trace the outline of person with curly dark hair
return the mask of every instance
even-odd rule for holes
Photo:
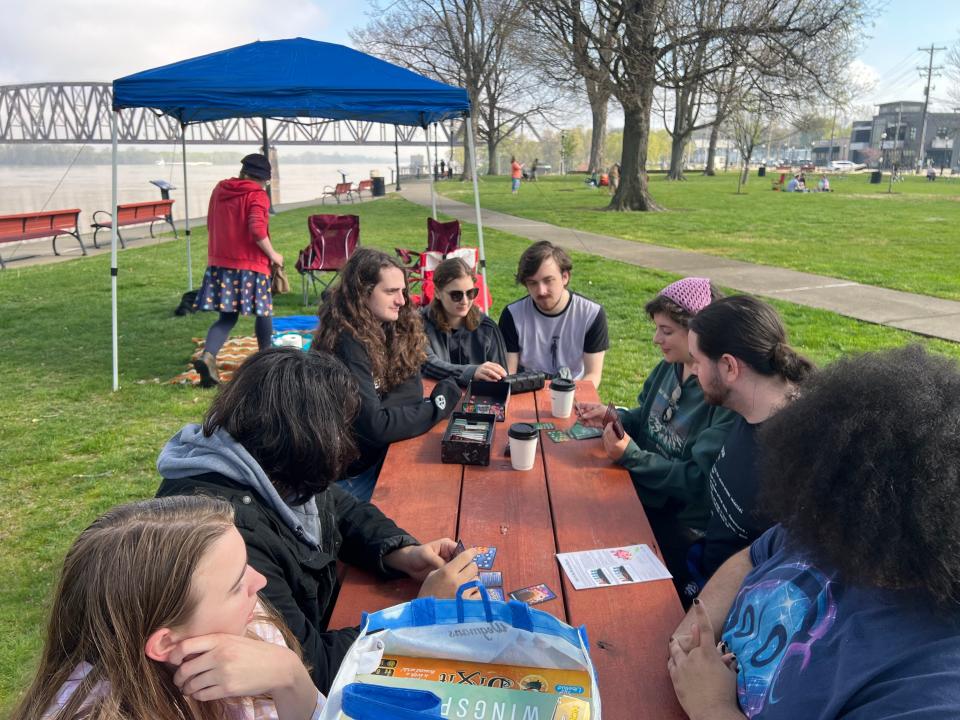
[[[757,720],[850,718],[876,720],[896,718],[953,719],[960,715],[960,369],[955,361],[913,346],[840,360],[806,379],[801,396],[769,419],[760,432],[761,502],[778,524],[719,568],[671,639],[668,666],[678,698],[692,720],[751,717]]]
[[[380,251],[370,248],[358,248],[341,271],[339,282],[332,286],[319,308],[319,324],[310,350],[331,352],[344,362],[357,382],[361,407],[352,427],[359,447],[359,456],[348,468],[346,477],[340,481],[346,490],[364,501],[371,498],[389,444],[423,434],[453,411],[462,394],[457,382],[450,378],[439,381],[428,399],[424,398],[420,370],[427,358],[426,349],[427,341],[419,312],[410,304],[405,271],[395,259]]]
[[[694,368],[707,403],[729,409],[735,413],[735,419],[709,475],[710,516],[704,537],[692,546],[686,558],[690,576],[681,591],[681,600],[687,608],[706,581],[727,558],[756,540],[772,524],[758,513],[756,501],[760,485],[757,467],[757,432],[768,419],[798,393],[800,385],[814,369],[813,364],[788,345],[785,326],[774,308],[761,300],[740,294],[718,300],[691,319],[688,342]]]
[[[233,505],[234,521],[246,546],[249,564],[267,579],[262,595],[280,614],[301,645],[316,686],[326,694],[345,654],[357,636],[356,628],[328,629],[327,620],[337,593],[337,564],[339,560],[389,578],[409,576],[422,581],[421,596],[452,597],[460,585],[476,577],[475,549],[455,556],[456,544],[450,537],[421,544],[370,503],[356,499],[334,483],[355,456],[357,448],[349,428],[360,407],[354,379],[344,364],[329,353],[277,347],[252,354],[215,398],[202,424],[185,425],[164,447],[156,463],[162,479],[157,496],[206,495],[221,498]]]

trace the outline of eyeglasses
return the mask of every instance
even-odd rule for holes
[[[475,299],[479,293],[479,288],[475,287],[466,291],[460,290],[456,290],[448,291],[448,294],[452,301],[457,302],[461,302],[464,298],[464,296],[471,301]]]
[[[678,384],[670,394],[668,404],[661,416],[661,421],[667,423],[671,421],[678,408],[678,403],[682,394],[682,385]]]

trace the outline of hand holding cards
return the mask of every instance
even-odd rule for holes
[[[613,403],[609,403],[602,423],[605,428],[607,424],[613,423],[613,430],[619,440],[622,440],[625,436],[625,431],[619,413]]]

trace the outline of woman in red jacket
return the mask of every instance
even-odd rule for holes
[[[283,266],[283,257],[273,250],[268,231],[269,199],[264,189],[272,175],[268,159],[260,154],[250,154],[243,158],[240,176],[220,181],[211,195],[208,213],[208,265],[194,306],[201,311],[219,311],[219,319],[208,329],[203,354],[193,363],[205,388],[219,383],[216,356],[241,315],[255,315],[255,332],[260,350],[270,347],[272,334],[271,265]]]

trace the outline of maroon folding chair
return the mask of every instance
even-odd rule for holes
[[[458,220],[447,222],[439,222],[429,217],[427,218],[428,240],[426,252],[438,252],[443,256],[459,247],[461,236],[461,228]],[[407,268],[414,269],[419,265],[421,252],[400,248],[395,248],[396,253]]]
[[[304,305],[308,304],[309,299],[308,276],[316,294],[318,283],[325,290],[337,276],[359,243],[359,217],[355,215],[320,214],[309,216],[307,224],[311,239],[309,245],[299,253],[296,268],[302,279]],[[325,281],[321,273],[334,273]]]

